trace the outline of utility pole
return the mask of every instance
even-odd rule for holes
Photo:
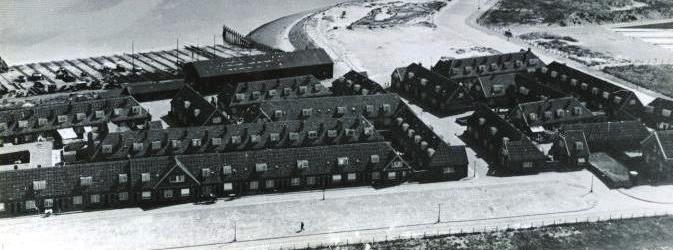
[[[216,54],[215,45],[216,47],[216,36],[218,35],[214,34],[213,37],[213,49],[212,47],[213,51],[213,56],[217,55]]]
[[[238,222],[234,221],[234,237],[233,242],[236,242],[237,240],[237,223]]]
[[[135,59],[134,46],[134,42],[132,39],[132,51],[131,55],[132,59],[132,72],[135,72]]]
[[[441,203],[439,203],[438,206],[438,210],[437,219],[436,223],[440,223],[441,221]]]
[[[176,59],[175,64],[177,69],[179,62],[179,38],[176,38],[176,54],[175,52]]]
[[[590,193],[593,193],[593,189],[594,183],[593,185],[594,181],[594,175],[591,175],[591,180]]]

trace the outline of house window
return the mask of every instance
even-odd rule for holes
[[[167,190],[164,190],[163,193],[164,198],[172,198],[173,196],[173,190],[171,189]]]
[[[456,173],[456,171],[455,167],[447,167],[443,168],[443,173],[446,174],[452,174]]]
[[[255,134],[256,135],[250,135],[250,142],[252,143],[256,143],[260,141],[260,136]]]
[[[42,190],[46,189],[46,180],[42,180],[38,181],[33,181],[33,190]]]
[[[576,145],[575,146],[578,151],[584,150],[584,144],[580,141],[575,142]]]
[[[346,112],[346,107],[337,107],[336,110],[338,112],[335,112],[339,115],[344,115]]]
[[[256,172],[264,172],[268,170],[268,165],[265,163],[257,163],[255,168],[256,170]]]
[[[672,112],[671,110],[666,109],[662,109],[662,116],[665,117],[670,117]]]
[[[251,181],[249,184],[249,188],[252,190],[257,190],[258,188],[258,181]]]
[[[128,192],[121,192],[119,193],[118,194],[118,200],[121,201],[127,201],[128,199]]]
[[[274,180],[266,180],[265,187],[271,189],[269,188],[274,188],[274,184],[275,184]]]
[[[523,162],[522,166],[524,167],[522,168],[532,168],[533,166],[533,162]]]
[[[82,197],[83,196],[74,196],[72,202],[73,200],[73,205],[81,205],[83,200]]]
[[[577,163],[582,164],[586,163],[586,158],[582,157],[577,159]]]
[[[337,158],[338,167],[339,166],[344,166],[348,165],[348,158],[346,157],[341,157]]]
[[[26,210],[27,209],[37,209],[36,204],[34,200],[27,200],[25,203]]]
[[[316,180],[314,176],[308,176],[310,177],[306,177],[306,181],[307,185],[314,185],[316,184]]]
[[[283,114],[283,111],[281,110],[275,110],[274,113],[274,117],[278,119],[281,118],[282,118]]]
[[[69,118],[65,115],[61,115],[57,116],[57,119],[58,123],[65,123],[68,119]]]
[[[141,181],[144,182],[149,182],[150,180],[150,173],[142,173],[141,176]]]
[[[181,197],[186,197],[190,196],[190,189],[188,188],[182,188],[180,191]]]
[[[142,199],[145,200],[151,199],[151,195],[152,196],[150,191],[143,191],[142,194]]]
[[[291,179],[291,186],[299,186],[300,184],[300,178],[296,177],[292,178]]]
[[[378,154],[374,155],[371,155],[370,158],[371,163],[374,163],[375,164],[380,162],[380,158]]]
[[[5,210],[5,204],[4,203],[0,203],[0,212],[4,212]]]
[[[273,142],[278,142],[280,139],[280,134],[278,133],[271,133],[270,136],[270,140]]]
[[[230,165],[227,165],[223,166],[223,173],[224,175],[228,175],[232,174],[232,167]]]
[[[377,172],[372,172],[371,175],[371,179],[374,180],[379,180],[380,178],[380,172],[376,171]]]
[[[202,145],[201,140],[202,139],[192,139],[192,146],[195,147],[200,147]]]
[[[333,138],[337,137],[338,133],[337,130],[329,130],[328,129],[327,134],[329,138]]]
[[[118,178],[119,183],[126,183],[127,181],[127,174],[120,174],[119,173]]]
[[[312,139],[316,139],[318,136],[318,135],[317,131],[312,130],[307,132],[308,138]]]
[[[212,146],[218,146],[222,145],[222,138],[218,137],[214,137],[216,138],[211,138],[211,142]]]
[[[231,139],[231,143],[235,145],[240,144],[241,142],[241,137],[237,135],[236,136],[232,136]]]
[[[389,180],[393,180],[396,179],[396,172],[388,172],[388,178]]]
[[[348,181],[353,181],[357,179],[357,174],[355,173],[348,173],[347,178]]]
[[[219,116],[215,116],[214,118],[213,116],[212,123],[215,124],[220,124],[222,122],[222,118]]]
[[[96,203],[100,203],[100,195],[98,194],[92,194],[90,197],[91,203],[96,204]]]
[[[170,178],[169,181],[171,183],[183,183],[185,180],[185,175],[176,175],[174,176],[172,177],[174,178]]]
[[[91,186],[93,182],[91,176],[87,176],[89,177],[80,177],[80,186]]]
[[[332,175],[332,181],[335,182],[340,182],[342,178],[343,177],[339,174],[336,174]]]
[[[312,109],[308,108],[306,109],[302,109],[302,116],[305,117],[310,117],[312,113]]]
[[[104,118],[105,114],[104,111],[100,110],[96,111],[95,112],[95,118],[100,119]]]
[[[391,111],[391,105],[389,104],[383,104],[382,108],[383,112],[388,113],[392,112]]]
[[[49,208],[53,207],[53,199],[45,199],[44,202],[44,206],[45,208]]]
[[[224,183],[223,186],[224,191],[229,191],[233,190],[233,184],[231,183]]]
[[[308,164],[309,164],[308,160],[297,160],[297,168],[303,169],[304,168],[308,168]]]
[[[202,168],[201,171],[202,178],[206,178],[210,177],[211,173],[211,170],[208,168]]]

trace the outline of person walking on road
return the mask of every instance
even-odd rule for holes
[[[300,223],[300,228],[299,232],[303,232],[305,228],[305,225],[303,221],[301,222]]]

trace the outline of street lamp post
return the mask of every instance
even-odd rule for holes
[[[440,223],[441,221],[441,203],[439,203],[438,206],[438,210],[437,219],[436,223]]]
[[[593,193],[593,189],[594,183],[593,185],[594,181],[594,177],[595,176],[591,175],[591,180],[590,193]]]
[[[234,237],[233,242],[236,242],[237,240],[237,223],[238,222],[234,221]]]

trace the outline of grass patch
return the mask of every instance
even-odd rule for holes
[[[516,230],[471,234],[462,234],[426,237],[415,239],[402,239],[370,244],[371,249],[670,249],[673,244],[673,217],[668,216],[617,220],[589,223],[578,223],[555,226],[548,226],[529,229]],[[350,245],[319,247],[310,249],[368,249],[364,244],[352,244]]]
[[[483,24],[490,25],[531,24],[552,24],[564,26],[578,24],[596,24],[634,21],[643,19],[666,18],[673,16],[673,1],[667,0],[593,0],[589,1],[567,0],[556,0],[552,1],[542,0],[509,0],[505,1],[501,1],[493,8],[487,11],[480,19]]]
[[[609,67],[604,68],[603,71],[610,74],[639,86],[655,91],[673,98],[673,65],[669,64],[667,65],[632,65]]]

